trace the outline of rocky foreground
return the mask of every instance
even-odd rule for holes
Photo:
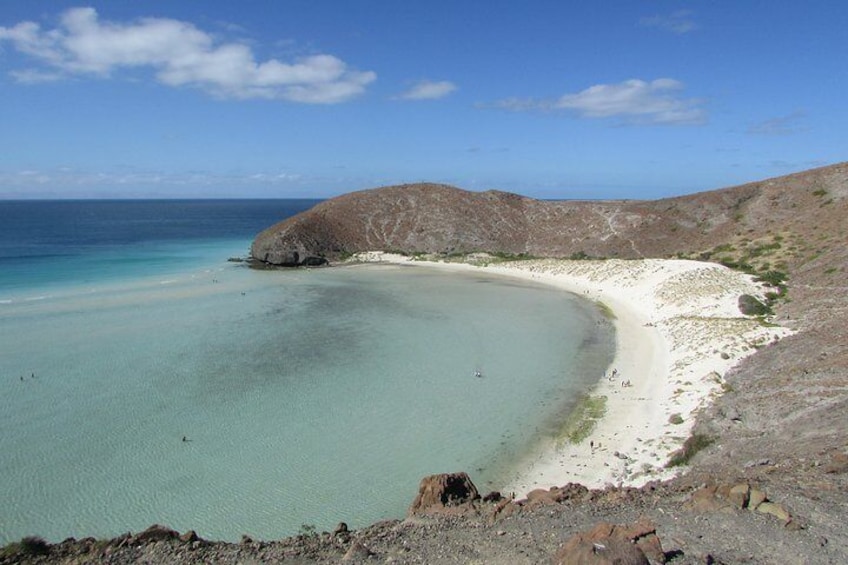
[[[201,540],[194,532],[179,533],[157,524],[138,534],[128,534],[109,540],[68,540],[52,546],[32,537],[7,548],[0,563],[339,563],[490,563],[494,564],[663,563],[843,563],[846,555],[841,532],[820,530],[812,521],[791,512],[788,507],[751,482],[701,484],[692,477],[669,484],[651,484],[639,489],[612,489],[592,491],[575,484],[532,492],[525,500],[513,500],[492,492],[482,497],[465,473],[425,477],[405,520],[385,521],[355,532],[342,523],[332,532],[311,532],[280,541],[255,541],[246,536],[237,544]],[[825,463],[826,472],[843,473],[848,462],[844,457]]]
[[[722,262],[774,282],[773,318],[797,333],[759,350],[727,375],[724,395],[700,414],[693,435],[704,440],[689,461],[690,472],[668,483],[593,491],[572,484],[532,493],[524,501],[479,494],[463,475],[426,478],[407,518],[352,531],[341,525],[333,532],[311,532],[281,541],[244,540],[235,544],[207,541],[159,527],[109,540],[71,540],[51,545],[32,537],[0,550],[0,563],[260,563],[264,562],[325,563],[344,561],[358,563],[848,563],[848,284],[848,163],[722,190],[650,202],[542,202],[497,192],[476,194],[438,185],[414,185],[354,193],[328,201],[259,235],[252,250],[255,259],[272,264],[309,264],[368,250],[439,253],[483,251],[502,254],[586,258],[686,257]]]

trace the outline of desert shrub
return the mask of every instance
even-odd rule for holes
[[[676,425],[682,424],[684,421],[682,417],[679,413],[674,413],[676,414],[672,414],[669,418],[669,423]]]
[[[712,444],[714,440],[708,436],[703,434],[692,434],[684,443],[682,448],[672,454],[666,466],[671,467],[681,466],[687,464],[695,454]]]
[[[9,557],[20,556],[32,556],[45,555],[49,554],[50,548],[48,543],[43,539],[37,536],[28,536],[23,538],[18,542],[13,542],[2,548],[0,555]]]
[[[750,316],[765,316],[770,315],[773,313],[770,306],[762,302],[752,295],[744,294],[739,296],[738,303],[738,308],[743,315]]]
[[[756,275],[756,280],[762,282],[766,283],[772,286],[779,287],[783,285],[787,279],[787,274],[783,272],[775,270],[770,270]]]

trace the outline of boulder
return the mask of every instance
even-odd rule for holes
[[[188,543],[192,543],[197,541],[201,541],[197,534],[194,530],[190,530],[182,534],[179,538],[181,542]]]
[[[430,475],[422,479],[419,487],[419,491],[409,510],[408,515],[435,513],[443,513],[447,510],[452,514],[470,510],[474,510],[472,503],[480,498],[477,489],[465,472]]]
[[[763,502],[757,506],[756,511],[762,513],[772,515],[786,523],[791,522],[791,515],[782,505],[771,502]]]
[[[554,565],[651,565],[644,553],[632,543],[620,538],[601,538],[596,541],[591,541],[580,538],[580,534],[573,538],[562,548],[558,551],[553,561]]]
[[[730,501],[736,508],[741,509],[745,508],[749,503],[751,489],[748,484],[743,483],[734,486],[729,490],[728,497]]]
[[[144,531],[137,534],[130,539],[130,543],[134,545],[166,540],[170,540],[179,538],[179,533],[163,525],[153,524]]]
[[[767,500],[767,496],[765,492],[755,488],[751,490],[749,495],[748,508],[752,511],[756,509],[759,505]]]
[[[554,557],[554,563],[558,565],[583,564],[598,564],[643,565],[651,562],[664,563],[666,559],[654,525],[648,520],[640,520],[630,525],[618,525],[602,522],[587,532],[578,533],[570,538]]]

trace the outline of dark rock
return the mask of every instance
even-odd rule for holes
[[[328,260],[326,258],[317,256],[307,256],[301,261],[300,266],[322,266],[328,264]]]
[[[201,540],[194,530],[190,530],[179,536],[180,541],[184,543],[191,543],[196,542]]]
[[[148,543],[158,541],[178,539],[180,533],[165,526],[154,524],[142,532],[138,533],[130,539],[130,543],[134,545]]]
[[[499,502],[502,498],[501,492],[496,491],[492,491],[485,495],[484,495],[482,500],[485,502]]]

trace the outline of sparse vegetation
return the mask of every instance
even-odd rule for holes
[[[773,314],[773,310],[769,305],[762,302],[752,295],[744,294],[738,298],[738,306],[741,313],[747,316],[768,316]]]
[[[606,413],[607,396],[590,396],[586,395],[579,401],[577,405],[571,413],[563,428],[561,438],[575,444],[582,442],[589,437],[594,429],[596,424]]]
[[[534,259],[535,257],[525,252],[517,253],[510,253],[508,252],[499,251],[490,253],[495,260],[503,262],[527,260]]]
[[[41,556],[49,554],[50,549],[48,543],[42,538],[35,536],[28,536],[23,538],[18,542],[13,542],[8,544],[0,550],[0,556],[12,558],[16,556]]]
[[[601,301],[597,301],[596,304],[598,308],[601,312],[604,317],[609,320],[615,320],[616,316],[614,312],[608,305]]]
[[[682,417],[679,413],[675,413],[669,416],[669,423],[676,425],[682,424],[684,421]]]
[[[672,454],[666,466],[671,467],[686,465],[697,453],[706,448],[714,442],[712,438],[704,434],[692,434],[684,443],[682,448]]]

